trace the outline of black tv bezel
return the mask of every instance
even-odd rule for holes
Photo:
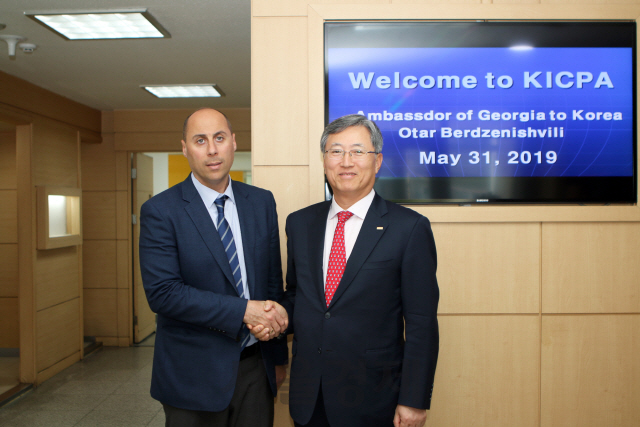
[[[530,44],[542,47],[629,47],[630,43],[633,51],[632,64],[635,77],[637,72],[637,58],[636,22],[631,20],[552,20],[448,21],[414,20],[391,21],[377,20],[342,20],[324,22],[324,125],[329,123],[328,48],[333,47],[372,47],[353,35],[355,26],[392,26],[385,29],[386,43],[380,43],[375,47],[509,47],[515,43]],[[637,204],[637,79],[633,78],[633,176],[607,177],[457,177],[435,178],[377,178],[373,189],[384,198],[403,204],[526,204],[541,205],[574,204]],[[408,38],[402,34],[408,26],[421,26],[441,33],[440,37]],[[504,36],[504,30],[511,30],[514,26],[524,30],[518,40]],[[622,41],[618,30],[622,27],[627,27],[626,42]],[[326,197],[330,198],[332,190],[325,177]],[[337,38],[333,45],[329,46],[329,37]],[[334,28],[334,35],[327,31],[328,26]],[[474,29],[475,37],[463,36],[470,33]],[[495,189],[502,191],[497,198]],[[476,36],[479,29],[483,37]],[[339,35],[336,28],[343,30]],[[600,31],[592,31],[597,26]]]

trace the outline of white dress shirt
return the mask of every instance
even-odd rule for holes
[[[346,260],[348,260],[352,251],[365,218],[376,192],[372,189],[368,195],[358,201],[347,210],[353,214],[351,218],[345,222],[344,233]],[[332,201],[330,209],[328,214],[325,234],[323,258],[323,279],[325,286],[330,255],[335,230],[338,223],[338,213],[344,210],[336,203],[335,198]]]
[[[218,198],[222,195],[229,196],[224,205],[224,215],[233,235],[239,262],[244,291],[244,298],[250,299],[243,248],[241,231],[238,214],[233,191],[231,178],[229,176],[229,184],[224,193],[219,193],[212,189],[201,184],[192,173],[191,177],[195,187],[204,203],[216,229],[218,222],[218,212],[214,202]],[[247,347],[258,341],[252,334],[247,344]],[[219,238],[219,236],[214,237]]]

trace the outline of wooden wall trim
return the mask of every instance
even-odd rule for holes
[[[540,19],[553,20],[565,19],[570,20],[606,20],[610,19],[635,20],[640,16],[640,4],[585,4],[578,7],[574,4],[457,4],[446,3],[436,4],[431,3],[417,4],[387,4],[367,4],[365,8],[360,4],[311,4],[307,6],[326,19],[347,19],[360,20],[367,19],[404,20],[408,19],[441,20],[475,20],[479,19],[510,20],[518,19],[525,20],[536,20]]]
[[[103,125],[103,134],[113,134],[115,150],[120,151],[147,152],[181,152],[182,129],[185,118],[196,109],[177,109],[175,110],[120,110],[102,113]],[[232,125],[232,131],[236,135],[237,151],[251,151],[251,113],[249,108],[222,108],[218,110],[227,116]]]
[[[28,124],[32,122],[32,117],[23,111],[15,108],[9,105],[0,102],[0,114],[2,117],[2,121],[8,123],[15,125],[24,125]]]
[[[173,110],[117,110],[112,112],[110,118],[113,128],[108,131],[115,132],[181,132],[185,118],[197,109],[177,109]],[[251,130],[251,123],[250,108],[220,108],[219,111],[226,115],[232,124],[233,132]]]
[[[26,81],[0,71],[0,103],[14,107],[25,112],[33,113],[99,134],[101,130],[101,112],[34,85]]]
[[[309,6],[308,27],[308,35],[309,51],[308,55],[309,67],[309,148],[309,181],[310,187],[309,191],[311,203],[316,203],[324,199],[325,190],[323,160],[320,148],[320,140],[324,127],[324,27],[324,18]],[[317,52],[322,52],[319,56]]]
[[[16,129],[16,135],[17,147],[16,152],[18,212],[18,248],[19,282],[20,353],[20,382],[25,383],[34,383],[36,379],[36,359],[35,355],[36,343],[36,316],[34,286],[33,277],[36,239],[34,214],[35,210],[35,194],[32,190],[33,188],[31,171],[32,167],[32,125],[18,125]]]

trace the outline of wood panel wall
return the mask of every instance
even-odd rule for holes
[[[130,286],[131,272],[131,217],[127,210],[129,205],[130,161],[126,152],[116,152],[114,146],[114,135],[112,131],[112,115],[107,113],[107,119],[103,119],[103,140],[101,144],[82,144],[83,196],[83,231],[84,313],[84,323],[85,335],[94,337],[105,345],[116,346],[129,346],[132,342],[131,290]]]
[[[0,253],[0,342],[20,349],[20,382],[39,384],[82,358],[82,245],[48,250],[36,250],[36,186],[81,187],[80,140],[100,142],[100,116],[99,112],[4,73],[0,73],[0,123],[16,130],[0,134]]]
[[[83,341],[82,328],[82,246],[75,246],[46,250],[36,250],[34,244],[32,261],[33,305],[35,313],[35,357],[36,384],[43,381],[82,358]],[[81,183],[80,160],[80,132],[71,126],[36,117],[32,124],[31,155],[31,178],[32,186],[55,186],[79,188]]]
[[[636,206],[422,206],[413,208],[431,219],[436,240],[439,263],[441,349],[432,406],[427,426],[532,426],[629,427],[640,425],[640,405],[640,360],[637,356],[640,334],[640,262],[640,208]],[[551,1],[469,0],[444,1],[422,0],[252,0],[252,103],[254,184],[274,191],[282,230],[288,213],[323,199],[323,178],[319,142],[324,120],[323,73],[323,21],[337,19],[639,19],[639,0],[611,1],[555,0]],[[286,382],[276,405],[276,426],[290,425]]]
[[[0,133],[0,206],[3,206],[0,210],[0,348],[19,348],[18,274],[17,215],[17,189],[16,166],[16,135],[15,131]]]
[[[131,162],[130,157],[132,152],[181,152],[182,129],[184,120],[194,110],[181,109],[177,110],[119,110],[102,113],[102,144],[82,143],[83,218],[84,238],[83,252],[84,292],[84,335],[93,337],[107,346],[130,346],[133,342],[132,276],[131,177]],[[238,151],[249,151],[251,138],[250,110],[246,108],[220,109],[230,119],[236,138]]]

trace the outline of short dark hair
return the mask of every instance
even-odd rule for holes
[[[353,114],[351,115],[346,115],[336,119],[326,126],[321,137],[321,150],[324,154],[326,147],[326,143],[330,135],[339,133],[350,127],[359,126],[366,128],[368,130],[372,144],[376,153],[381,153],[383,145],[383,138],[377,125],[372,121],[361,115]]]
[[[232,127],[230,122],[227,116],[222,112],[218,110],[208,107],[203,107],[194,111],[186,117],[186,118],[183,125],[183,130],[182,134],[183,140],[187,141],[186,140],[186,132],[189,120],[193,114],[202,110],[209,109],[216,111],[223,115],[227,123],[230,133],[233,134]]]

